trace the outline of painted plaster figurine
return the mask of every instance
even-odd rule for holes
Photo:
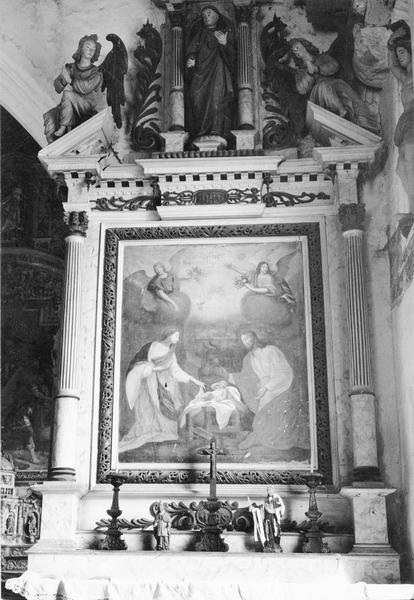
[[[186,128],[190,133],[192,139],[208,135],[215,135],[225,138],[233,126],[234,88],[233,81],[234,71],[235,49],[233,32],[230,25],[216,7],[209,5],[203,8],[200,19],[196,20],[190,32],[190,39],[187,49],[186,65],[189,81],[189,88],[186,111],[187,121]]]
[[[296,67],[295,79],[297,89],[300,94],[307,95],[310,101],[362,127],[374,131],[378,130],[375,116],[371,115],[368,105],[362,100],[354,89],[345,81],[337,77],[339,69],[339,62],[327,53],[320,53],[319,49],[306,39],[300,38],[294,38],[289,40],[290,51],[285,59],[290,59]]]
[[[403,20],[391,25],[393,32],[388,41],[388,53],[390,70],[401,84],[401,100],[403,107],[403,112],[398,121],[394,136],[394,142],[399,150],[397,172],[402,182],[410,201],[410,212],[414,214],[414,173],[413,169],[414,159],[414,95],[411,40],[409,27]]]
[[[63,95],[60,104],[47,112],[44,116],[45,134],[48,142],[51,143],[104,108],[107,104],[112,107],[112,112],[116,126],[120,128],[122,124],[121,120],[120,107],[125,103],[124,86],[124,77],[127,71],[128,63],[127,51],[121,39],[114,34],[110,34],[105,38],[112,43],[113,47],[99,67],[94,65],[100,56],[101,46],[95,33],[81,38],[76,51],[73,55],[74,62],[65,64],[54,82],[55,91]],[[106,88],[106,103],[103,92]]]
[[[250,502],[249,510],[252,513],[254,525],[254,536],[258,549],[263,552],[283,552],[280,545],[281,535],[281,521],[285,511],[285,506],[281,497],[273,490],[270,487],[267,491],[267,496],[263,504],[259,505]]]
[[[154,512],[155,514],[153,527],[154,535],[156,542],[156,551],[169,551],[170,545],[171,517],[167,510],[168,506],[167,503],[160,502],[154,504]]]

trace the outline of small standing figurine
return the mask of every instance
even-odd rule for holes
[[[160,501],[153,506],[153,509],[155,514],[153,527],[154,535],[156,542],[156,551],[165,551],[169,550],[170,542],[171,517],[167,510],[168,506],[167,504]]]
[[[281,521],[285,511],[285,506],[281,497],[273,490],[270,487],[267,491],[267,497],[262,505],[258,505],[249,501],[250,505],[249,509],[252,513],[254,525],[254,538],[259,550],[263,552],[272,552],[277,553],[283,551],[280,545],[281,533]]]
[[[39,533],[38,526],[38,516],[32,509],[27,516],[25,530],[26,530],[26,534],[29,539],[30,543],[34,543]]]
[[[112,43],[113,47],[100,66],[93,65],[99,58],[101,47],[96,34],[81,37],[76,51],[73,55],[74,62],[65,64],[54,82],[55,91],[62,94],[61,103],[44,114],[45,135],[49,144],[66,133],[104,108],[106,104],[102,92],[107,88],[107,104],[112,107],[112,112],[117,128],[122,127],[120,105],[125,104],[124,85],[123,79],[127,71],[128,61],[127,51],[121,39],[114,34],[110,34],[105,38]]]

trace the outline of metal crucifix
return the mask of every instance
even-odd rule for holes
[[[216,444],[216,440],[213,436],[210,441],[210,447],[199,450],[200,454],[210,456],[210,477],[209,484],[210,482],[210,487],[209,500],[218,498],[216,494],[217,478],[217,455],[224,454],[223,450],[217,448]]]

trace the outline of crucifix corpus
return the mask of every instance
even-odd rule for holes
[[[210,441],[210,447],[208,448],[200,449],[200,454],[210,456],[210,477],[209,481],[210,487],[209,500],[217,500],[217,495],[216,491],[217,487],[217,455],[221,455],[225,452],[217,447],[216,440],[213,436]]]

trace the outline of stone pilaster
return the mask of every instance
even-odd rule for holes
[[[49,474],[49,479],[70,481],[76,479],[76,441],[77,407],[79,396],[79,340],[81,328],[81,296],[82,254],[84,239],[87,228],[88,220],[85,212],[72,212],[65,215],[65,219],[69,229],[69,233],[65,240],[65,275],[59,347],[57,392],[54,407],[53,444]]]
[[[251,77],[252,67],[251,63],[252,57],[252,50],[250,37],[250,30],[251,6],[241,6],[236,8],[238,47],[238,67],[237,74],[238,96],[238,129],[254,129],[253,93]]]
[[[174,10],[168,12],[171,28],[171,46],[170,50],[171,54],[169,110],[170,114],[170,131],[184,131],[184,119],[185,115],[184,102],[183,58],[183,31],[182,24],[183,16],[181,11]]]
[[[373,391],[370,342],[369,337],[368,308],[365,275],[363,243],[364,239],[363,225],[365,214],[365,206],[355,203],[341,204],[339,208],[339,217],[345,243],[347,319],[349,342],[350,380],[350,391],[353,431],[354,481],[379,481],[379,476],[377,450],[375,397]]]

